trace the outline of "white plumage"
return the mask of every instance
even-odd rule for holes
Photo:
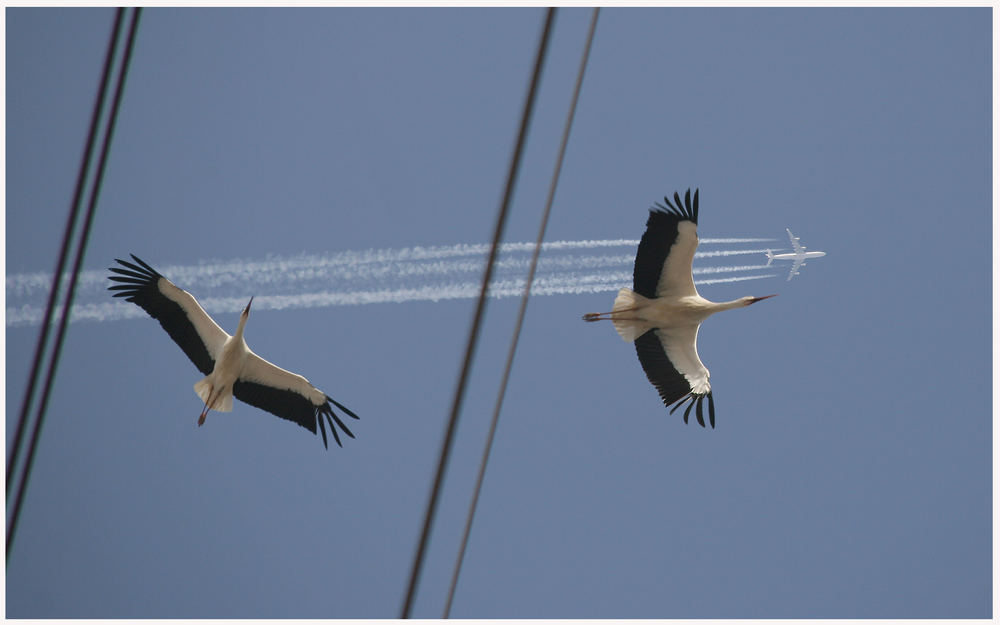
[[[702,401],[707,398],[710,425],[715,428],[715,412],[709,372],[699,357],[697,349],[698,330],[705,319],[719,311],[745,307],[774,295],[758,297],[747,296],[728,302],[716,303],[701,297],[695,287],[692,272],[692,262],[698,243],[698,189],[692,199],[690,188],[682,201],[678,193],[673,194],[676,206],[665,197],[666,206],[657,203],[650,211],[646,229],[639,244],[636,256],[633,287],[620,289],[610,313],[589,313],[583,316],[585,321],[611,320],[620,336],[626,341],[634,342],[641,366],[666,406],[675,405],[671,413],[689,400],[684,416],[686,423],[693,406],[699,423],[704,426]]]
[[[359,419],[355,414],[314,386],[303,376],[287,371],[265,360],[249,349],[243,336],[253,298],[243,311],[235,334],[231,337],[206,313],[191,294],[179,288],[136,256],[130,255],[136,264],[116,259],[124,268],[112,267],[110,279],[118,284],[109,287],[115,294],[141,307],[160,324],[206,377],[194,384],[194,390],[205,404],[197,424],[202,426],[209,410],[224,412],[232,410],[234,396],[244,402],[296,423],[316,434],[318,424],[325,448],[327,444],[325,418],[336,442],[341,445],[336,425],[348,436],[355,437],[333,410],[333,405],[352,418]]]

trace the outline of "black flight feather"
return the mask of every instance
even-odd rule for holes
[[[683,203],[678,192],[674,193],[675,206],[667,196],[663,197],[665,204],[654,203],[654,207],[650,209],[645,231],[640,240],[636,255],[633,279],[633,291],[649,298],[654,298],[664,263],[677,238],[679,222],[691,221],[697,225],[698,189],[695,190],[693,203],[688,189]]]
[[[659,337],[660,329],[652,329],[636,339],[634,343],[639,361],[650,383],[655,387],[665,406],[669,407],[676,402],[685,399],[691,392],[690,384],[682,374],[678,372],[667,357]]]
[[[683,396],[678,402],[674,404],[674,406],[670,409],[669,414],[671,415],[675,412],[681,407],[682,407],[684,403],[682,400],[688,396]]]
[[[272,387],[244,380],[237,380],[233,386],[234,397],[246,403],[298,424],[313,433],[317,434],[317,422],[326,448],[327,446],[326,428],[323,419],[327,419],[334,439],[338,446],[342,445],[335,423],[350,437],[354,438],[353,434],[334,412],[330,404],[331,400],[328,396],[322,405],[317,406],[305,397],[296,392]],[[356,419],[356,416],[338,403],[339,407]]]
[[[207,348],[181,306],[164,295],[159,288],[159,281],[163,276],[133,254],[131,256],[139,265],[118,259],[115,260],[125,268],[114,267],[108,268],[117,275],[109,276],[110,280],[121,283],[108,288],[115,292],[113,297],[123,297],[128,301],[138,305],[157,321],[204,375],[210,374],[214,367],[214,361],[209,354]]]
[[[683,419],[685,424],[687,424],[689,420],[689,415],[693,406],[694,406],[696,402],[696,398],[692,396],[684,413]]]

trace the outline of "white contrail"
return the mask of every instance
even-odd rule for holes
[[[252,260],[205,261],[195,265],[163,265],[162,273],[193,292],[211,290],[214,296],[200,301],[210,313],[241,311],[248,294],[255,294],[255,309],[353,305],[460,299],[477,296],[487,245],[462,244],[449,246],[338,252],[324,255],[271,256]],[[637,245],[637,240],[623,240],[555,241],[542,244],[550,253],[541,257],[532,293],[538,295],[579,294],[612,291],[630,283],[634,254],[572,253],[576,251]],[[101,321],[146,316],[140,308],[109,296],[107,270],[82,271],[71,321]],[[36,325],[40,322],[52,277],[48,273],[29,273],[6,276],[6,326]],[[534,243],[504,243],[490,292],[493,297],[517,296],[523,289],[523,277]],[[751,272],[764,269],[766,265],[694,267],[695,275]],[[719,257],[760,253],[764,250],[721,250],[696,253],[696,257]],[[699,280],[696,284],[712,284],[773,277],[769,274]],[[705,239],[701,242],[755,242],[761,239]]]
[[[721,251],[699,252],[694,253],[695,258],[704,258],[717,257],[741,255],[754,254],[765,254],[767,250],[763,249],[754,249],[752,250],[727,250]]]
[[[749,271],[764,269],[768,267],[768,265],[753,265],[731,266],[705,267],[696,267],[691,270],[694,275],[698,275],[708,273],[725,273]]]
[[[254,298],[254,310],[342,306],[423,301],[435,302],[478,297],[480,284],[474,281],[434,284],[411,288],[341,291],[324,291],[287,295],[259,295]],[[538,296],[566,294],[591,294],[616,291],[629,283],[631,276],[623,272],[617,273],[579,274],[553,278],[536,278],[531,293]],[[70,321],[109,321],[147,316],[143,309],[119,300],[91,303],[76,303]],[[41,320],[44,307],[26,305],[19,308],[7,308],[7,326],[37,325]],[[202,306],[211,314],[240,312],[247,304],[244,297],[210,297],[201,299]],[[489,296],[496,298],[520,296],[524,286],[523,279],[492,281]],[[775,274],[758,275],[696,280],[694,284],[703,285],[735,282],[775,277]],[[62,312],[57,306],[56,316]]]
[[[268,257],[263,260],[219,260],[209,259],[197,265],[166,265],[160,271],[179,282],[196,283],[212,288],[230,282],[238,282],[252,276],[255,282],[283,282],[298,276],[335,276],[350,272],[361,273],[363,265],[374,265],[366,277],[377,277],[380,272],[387,273],[399,271],[392,263],[405,263],[417,271],[434,272],[434,265],[414,265],[413,261],[427,261],[482,256],[488,252],[489,246],[485,244],[454,244],[456,245],[338,252],[322,255],[308,254],[286,257]],[[27,297],[38,291],[47,292],[52,282],[51,274],[42,272],[7,275],[6,280],[6,297]],[[639,240],[627,239],[555,241],[542,243],[542,251],[553,251],[637,246]],[[80,273],[78,289],[106,283],[106,270],[88,270]],[[701,244],[767,242],[775,239],[757,238],[701,238]],[[526,242],[501,243],[500,253],[530,252],[535,243]],[[733,250],[724,252],[697,252],[696,258],[759,253],[767,250]],[[461,265],[441,265],[440,271],[448,271]],[[631,256],[622,255],[613,258],[629,260],[622,262],[631,262]],[[477,268],[481,266],[477,260],[472,260]],[[68,282],[68,275],[64,275],[64,282]],[[521,260],[522,265],[526,266],[527,260]]]

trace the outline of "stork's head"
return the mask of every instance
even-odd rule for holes
[[[755,296],[747,296],[741,299],[746,307],[750,305],[762,300],[777,296],[777,294],[772,294],[772,295],[753,297]]]

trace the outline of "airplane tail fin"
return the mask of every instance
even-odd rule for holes
[[[766,265],[766,266],[770,266],[773,260],[773,255],[770,249],[766,249],[766,254],[768,261]]]

